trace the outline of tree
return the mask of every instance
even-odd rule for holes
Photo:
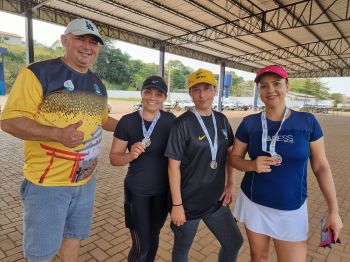
[[[232,95],[235,96],[242,96],[243,91],[242,88],[242,84],[244,81],[243,77],[238,76],[235,72],[227,72],[232,75],[232,82],[230,90]]]
[[[315,96],[318,99],[327,99],[329,96],[329,88],[326,87],[324,83],[323,83],[318,79],[313,78],[310,78],[306,79],[290,79],[289,82],[289,89],[292,91],[300,93],[307,94],[311,96]]]
[[[193,69],[182,64],[182,62],[177,60],[171,60],[166,64],[165,69],[165,79],[167,83],[168,81],[169,88],[174,91],[175,90],[186,90],[187,88],[187,78],[190,73],[193,72]],[[170,84],[169,81],[169,73],[170,75]]]
[[[139,90],[141,89],[143,81],[148,77],[152,75],[158,75],[159,73],[159,67],[157,64],[151,63],[147,64],[143,62],[140,60],[131,60],[129,64],[129,68],[131,76],[131,86]]]
[[[241,96],[253,96],[254,94],[255,82],[252,80],[247,80],[249,81],[244,81],[240,84]]]
[[[126,89],[131,80],[131,75],[129,69],[130,56],[126,53],[122,53],[120,49],[113,48],[112,44],[112,40],[105,38],[104,41],[104,46],[100,49],[100,54],[95,63],[94,68],[96,75],[110,83],[119,84],[117,85],[123,86],[123,89]]]
[[[343,103],[344,99],[344,95],[340,93],[332,93],[330,96],[330,98],[334,100],[334,107],[337,107],[339,103]]]
[[[26,64],[25,52],[14,52],[10,50],[8,50],[8,52],[5,56],[4,62],[5,74],[5,81],[8,88],[7,87],[7,92],[9,92],[18,74],[22,67],[24,67]]]

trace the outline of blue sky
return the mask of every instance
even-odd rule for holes
[[[64,27],[49,23],[36,20],[34,20],[33,29],[34,39],[44,44],[49,46],[57,40],[64,31]],[[119,41],[115,41],[115,46],[119,48],[124,52],[128,53],[133,59],[139,59],[147,63],[159,63],[159,52],[156,50],[143,47]],[[25,24],[24,17],[14,15],[0,11],[1,20],[0,27],[0,31],[3,31],[17,34],[25,37]],[[335,78],[321,78],[322,82],[324,82],[332,94],[338,92],[350,96],[350,77],[344,77],[342,78],[339,77]],[[210,70],[218,74],[220,70],[220,65],[211,64],[200,61],[187,58],[166,53],[165,58],[166,62],[175,59],[179,60],[184,64],[196,70],[200,67]],[[235,72],[246,80],[250,80],[254,79],[254,74],[235,69],[227,68],[226,71],[230,70]]]

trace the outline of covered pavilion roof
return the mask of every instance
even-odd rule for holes
[[[57,0],[0,0],[0,10],[24,15],[26,9],[31,9],[33,18],[62,25],[66,25],[71,20],[77,17],[83,17],[94,21],[99,28],[102,35],[135,44],[160,50],[164,47],[166,52],[217,64],[224,62],[226,66],[250,72],[255,72],[260,68],[269,64],[280,64],[288,70],[290,77],[329,77],[350,76],[350,0],[216,0]]]

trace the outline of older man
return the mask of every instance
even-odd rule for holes
[[[102,138],[102,129],[114,131],[117,121],[108,116],[107,97],[106,88],[98,77],[88,69],[96,59],[103,42],[96,27],[91,21],[84,19],[75,19],[69,23],[61,39],[65,52],[64,57],[31,64],[20,71],[4,109],[2,116],[2,129],[16,137],[24,140],[25,161],[24,166],[24,180],[21,186],[21,195],[24,207],[24,237],[23,241],[24,255],[30,261],[49,261],[59,251],[62,261],[77,261],[79,252],[80,240],[88,237],[92,218],[95,189],[95,171]]]

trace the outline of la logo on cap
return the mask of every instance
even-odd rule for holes
[[[90,21],[85,21],[86,25],[86,28],[89,30],[94,31],[94,29],[91,23],[88,22]]]

